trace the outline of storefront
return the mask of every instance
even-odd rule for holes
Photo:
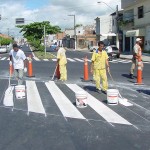
[[[145,41],[144,43],[145,39],[145,29],[143,28],[139,28],[141,29],[132,30],[124,31],[123,34],[124,35],[123,38],[123,52],[127,52],[131,53],[133,49],[133,47],[135,43],[135,41],[137,37],[142,38],[143,42],[143,47],[144,49],[144,45]]]

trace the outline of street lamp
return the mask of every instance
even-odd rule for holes
[[[119,49],[119,33],[118,20],[118,5],[116,5],[116,10],[109,5],[105,2],[101,1],[96,2],[99,3],[103,3],[112,10],[116,12],[116,44]]]
[[[76,32],[76,25],[75,27],[76,23],[76,19],[75,15],[67,15],[69,16],[73,16],[74,18],[74,31],[75,43],[75,51],[77,47],[77,43]]]
[[[108,6],[111,10],[116,11],[115,9],[110,6],[105,2],[101,1],[96,2],[99,3],[97,4],[103,3]]]

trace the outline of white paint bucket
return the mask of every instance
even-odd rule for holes
[[[107,103],[111,105],[117,105],[118,103],[118,99],[119,91],[116,89],[108,89],[107,92]]]
[[[16,97],[17,99],[21,99],[25,98],[25,85],[17,85],[19,86],[15,86],[15,91]]]
[[[87,107],[87,93],[84,91],[79,91],[75,93],[76,99],[76,105],[78,108],[82,108]]]

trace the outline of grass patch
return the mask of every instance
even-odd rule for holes
[[[34,51],[35,56],[40,59],[55,59],[56,57],[54,55],[49,52],[46,53],[46,57],[45,54],[45,52],[38,51]]]

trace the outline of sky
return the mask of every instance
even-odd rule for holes
[[[96,3],[100,0],[0,0],[0,13],[2,18],[0,21],[0,33],[8,34],[11,35],[16,36],[20,36],[19,31],[20,29],[17,28],[15,23],[15,19],[18,18],[25,18],[25,24],[28,24],[33,22],[50,21],[51,24],[60,26],[63,30],[66,28],[72,28],[74,24],[74,21],[72,16],[67,16],[70,15],[75,15],[76,17],[76,24],[91,25],[95,23],[95,18],[98,17],[106,15],[110,15],[112,13],[116,10],[116,5],[118,5],[120,10],[121,4],[121,0],[104,0],[100,2],[102,3]],[[100,21],[106,22],[108,21],[104,19]]]

